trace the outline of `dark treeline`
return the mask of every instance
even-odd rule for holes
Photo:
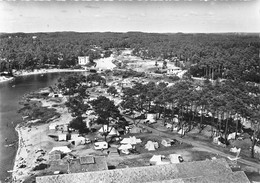
[[[86,33],[64,32],[56,32],[54,33],[33,33],[27,34],[23,33],[5,34],[0,34],[1,66],[1,70],[20,69],[30,69],[41,68],[49,64],[57,66],[61,68],[72,67],[76,65],[78,56],[89,55],[91,60],[101,57],[101,53],[109,57],[111,48],[121,49],[124,48],[129,48],[133,49],[133,54],[144,58],[167,59],[175,62],[184,68],[189,69],[191,74],[198,77],[233,79],[237,79],[260,83],[260,68],[259,55],[260,43],[258,35],[252,34],[181,34],[183,33],[169,34],[143,33],[139,32],[117,33],[105,32],[107,33]]]
[[[146,84],[137,83],[132,87],[128,87],[123,89],[124,96],[121,105],[123,108],[129,110],[130,114],[134,114],[134,110],[143,114],[148,113],[156,113],[158,118],[163,118],[164,122],[175,124],[176,115],[178,119],[177,130],[183,130],[184,135],[196,127],[201,131],[208,125],[211,126],[212,136],[219,135],[228,143],[227,138],[229,134],[235,132],[236,137],[238,133],[248,132],[252,138],[252,149],[251,154],[254,158],[254,145],[257,143],[256,138],[259,138],[260,132],[259,126],[260,112],[259,114],[260,108],[259,87],[255,86],[255,85],[243,83],[236,80],[226,80],[222,82],[217,81],[214,85],[208,80],[201,84],[198,84],[189,79],[183,79],[170,86],[162,82],[156,85],[153,81]],[[252,130],[246,131],[243,126],[244,122],[249,120],[251,123]],[[175,127],[172,124],[172,129]]]

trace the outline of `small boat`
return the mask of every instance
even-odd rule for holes
[[[45,75],[43,74],[39,75],[42,77]]]
[[[13,170],[9,170],[6,172],[11,173],[13,172]]]
[[[12,85],[12,87],[15,87],[15,85]]]
[[[14,146],[15,143],[11,143],[13,144],[6,144],[5,147],[10,147]]]

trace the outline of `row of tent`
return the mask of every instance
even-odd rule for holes
[[[152,165],[158,165],[169,164],[180,163],[180,158],[182,158],[180,154],[170,154],[168,157],[169,161],[161,160],[164,158],[165,160],[165,156],[159,155],[153,155],[151,159],[149,161],[151,166]]]

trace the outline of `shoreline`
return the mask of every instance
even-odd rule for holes
[[[38,69],[40,70],[28,71],[30,72],[26,71],[18,71],[14,72],[14,76],[12,77],[0,76],[0,83],[5,83],[3,82],[11,81],[17,77],[21,76],[25,76],[41,74],[51,73],[64,72],[84,72],[87,70],[83,69]]]
[[[62,145],[67,145],[67,143],[57,142],[53,140],[48,136],[49,132],[49,125],[52,123],[63,125],[61,124],[68,124],[72,119],[71,115],[68,113],[67,109],[60,106],[52,107],[52,105],[57,103],[46,99],[39,99],[42,103],[42,107],[48,107],[55,108],[61,115],[59,118],[51,120],[50,122],[37,125],[33,125],[33,120],[31,121],[18,123],[15,129],[18,135],[18,142],[16,154],[14,159],[14,163],[12,171],[11,180],[14,183],[23,182],[27,179],[38,174],[38,172],[32,170],[37,166],[41,164],[41,163],[46,164],[48,159],[48,153],[52,148],[58,144]],[[63,103],[66,101],[64,97],[61,102]]]

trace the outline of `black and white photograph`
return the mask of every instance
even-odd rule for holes
[[[0,0],[0,183],[195,183],[260,183],[260,1],[256,0]]]

